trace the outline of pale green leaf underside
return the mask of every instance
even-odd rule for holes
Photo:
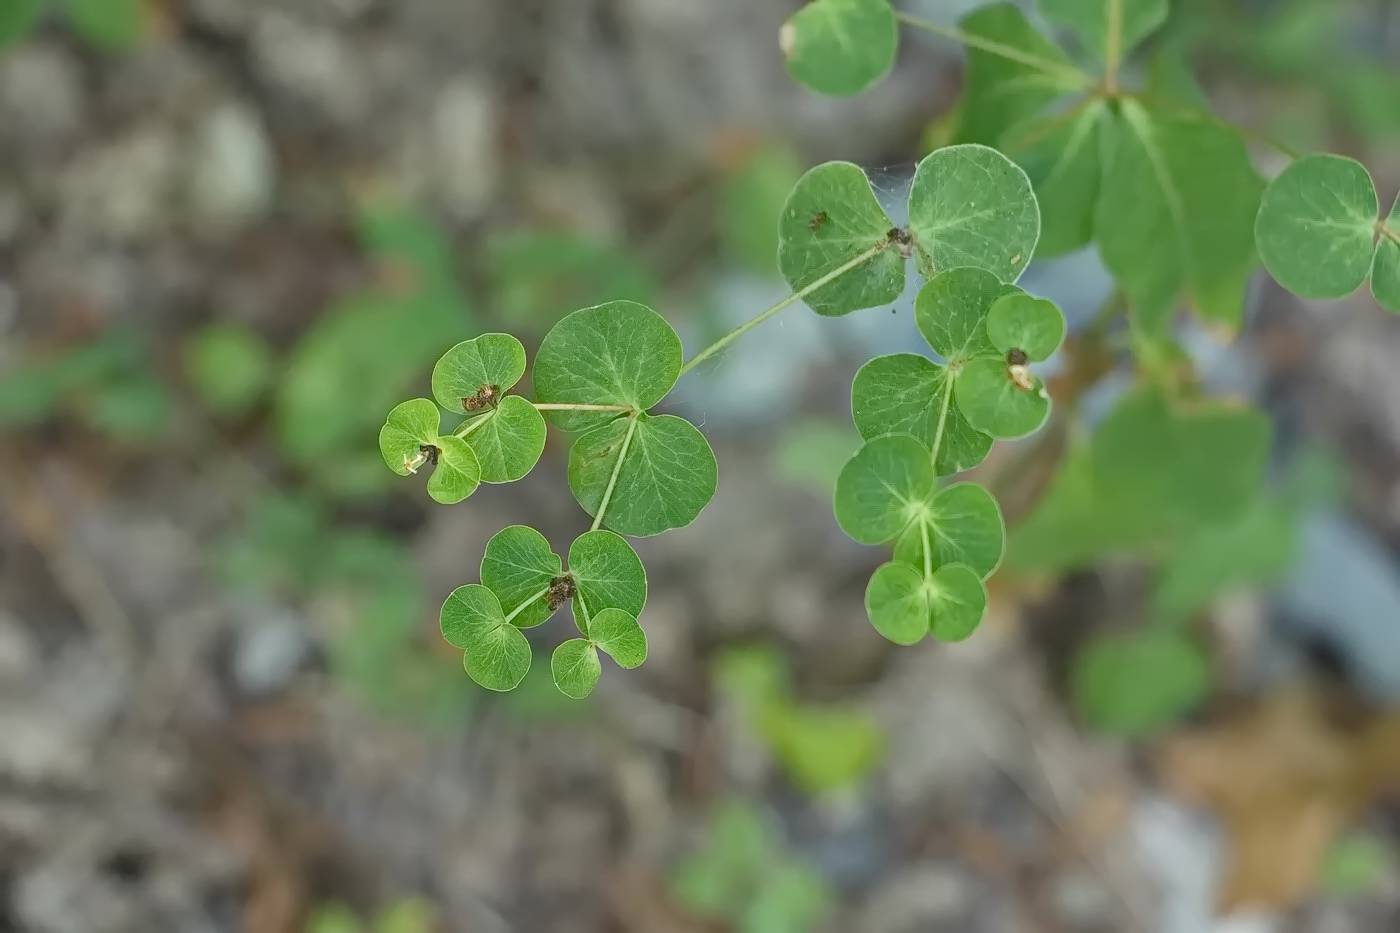
[[[523,375],[526,367],[526,355],[523,345],[511,334],[489,333],[458,343],[447,351],[435,364],[431,379],[433,393],[438,403],[446,410],[461,413],[469,410],[463,403],[472,398],[484,387],[493,386],[502,394],[514,386]]]
[[[780,242],[778,260],[781,273],[795,292],[804,289],[886,240],[893,223],[875,198],[864,171],[850,162],[828,162],[810,169],[794,186],[781,214],[779,224]],[[857,267],[807,295],[804,300],[818,315],[837,316],[894,302],[903,291],[905,279],[904,261],[896,249],[885,248]]]
[[[624,539],[614,532],[600,529],[585,533],[575,540],[569,549],[569,567],[588,612],[595,617],[604,609],[617,609],[635,618],[640,615],[646,601],[647,589],[645,570],[636,553]]]
[[[915,354],[897,354],[872,359],[859,369],[852,384],[852,417],[862,437],[868,440],[886,434],[910,434],[930,449],[936,433],[946,387],[947,368]],[[990,450],[993,438],[974,429],[965,419],[955,403],[948,407],[935,466],[939,475],[949,475],[969,469],[981,462]]]
[[[623,536],[648,536],[691,523],[713,496],[717,485],[717,464],[707,440],[692,424],[674,415],[640,416],[637,421],[602,524]],[[619,452],[627,435],[629,418],[621,418],[578,437],[569,454],[568,481],[576,499],[589,515],[595,515],[610,482]]]
[[[465,439],[476,454],[481,467],[481,480],[488,483],[506,483],[521,479],[531,471],[543,453],[547,432],[545,421],[533,404],[521,396],[511,395],[500,400],[497,408],[483,416],[486,422],[475,428]]]
[[[495,594],[505,611],[514,613],[520,606],[527,606],[512,618],[512,623],[521,628],[537,625],[547,620],[554,612],[540,593],[562,572],[560,556],[553,552],[547,540],[539,531],[525,525],[513,525],[503,529],[493,536],[486,546],[480,568],[481,582]]]
[[[587,639],[575,638],[561,643],[555,650],[551,658],[551,672],[557,688],[568,697],[581,700],[591,694],[601,676],[601,663],[596,649]]]
[[[898,39],[897,22],[888,0],[814,0],[792,16],[784,26],[783,45],[788,69],[793,78],[814,91],[833,96],[851,96],[861,93],[886,75],[893,65]]]
[[[442,606],[440,618],[441,631],[447,642],[464,650],[464,667],[469,676],[482,687],[497,691],[508,691],[518,686],[528,671],[531,663],[530,646],[517,626],[507,623],[499,601],[491,590],[480,584],[471,584],[455,589]]]
[[[956,379],[955,399],[971,426],[996,438],[1011,439],[1022,437],[1039,429],[1048,417],[1052,405],[1041,379],[1031,376],[1032,389],[1023,389],[1012,380],[1006,360],[992,358],[975,360],[965,365]]]
[[[879,437],[867,442],[844,467],[838,477],[834,498],[835,515],[842,529],[856,541],[866,544],[878,544],[894,539],[929,498],[935,479],[928,449],[914,436],[898,434]]]

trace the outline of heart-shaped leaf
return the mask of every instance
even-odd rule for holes
[[[814,0],[792,16],[784,26],[780,38],[788,69],[794,79],[817,92],[833,96],[853,96],[862,92],[884,77],[892,68],[898,41],[897,22],[888,0]]]
[[[897,434],[878,437],[869,441],[849,460],[838,477],[834,498],[835,515],[842,529],[856,541],[866,544],[879,544],[894,538],[913,520],[925,512],[935,481],[934,472],[928,449],[917,439],[910,435]]]
[[[692,424],[674,415],[639,415],[634,418],[619,418],[579,437],[569,453],[568,482],[579,504],[591,515],[596,515],[604,497],[610,495],[603,524],[617,533],[632,536],[648,536],[690,524],[713,496],[717,485],[717,467],[712,450],[703,435]]]
[[[780,245],[778,259],[781,272],[794,291],[800,291],[830,277],[830,281],[805,296],[804,300],[818,315],[837,316],[894,302],[904,290],[905,262],[897,249],[889,246],[889,234],[894,225],[875,197],[863,170],[849,162],[831,162],[816,166],[801,177],[788,198],[779,220]],[[869,258],[839,275],[839,270],[875,249]]]
[[[872,575],[866,589],[865,602],[868,615],[874,628],[888,640],[901,645],[913,645],[922,640],[929,632],[929,607],[922,573],[917,568],[899,561],[893,561],[880,566]]]
[[[480,566],[481,582],[493,592],[507,612],[517,612],[511,622],[522,628],[538,625],[547,620],[557,608],[551,606],[547,595],[541,595],[562,572],[561,558],[553,552],[547,540],[539,531],[525,525],[513,525],[500,530],[487,544]]]
[[[1011,128],[998,140],[997,147],[1020,165],[1031,181],[1041,212],[1042,228],[1035,255],[1043,259],[1064,254],[1087,246],[1093,238],[1094,219],[1103,168],[1100,138],[1111,111],[1106,101],[1089,99],[1060,112],[1044,115]]]
[[[909,434],[931,448],[941,416],[943,424],[935,465],[938,475],[948,475],[969,469],[982,461],[990,450],[993,438],[974,429],[965,419],[955,404],[948,405],[946,416],[942,415],[944,399],[948,392],[948,369],[916,354],[895,354],[870,360],[857,372],[852,385],[852,417],[862,437],[869,439],[887,434]]]
[[[581,637],[562,642],[555,650],[551,658],[551,670],[556,687],[565,695],[574,699],[584,699],[593,691],[601,674],[601,664],[597,650],[591,642]]]
[[[1005,354],[1020,349],[1030,361],[1042,361],[1050,357],[1065,339],[1066,324],[1063,314],[1053,302],[1023,294],[1013,294],[1000,297],[988,311],[986,325],[988,338],[998,352]]]
[[[963,482],[945,487],[933,496],[923,517],[904,532],[896,543],[894,558],[915,567],[924,567],[925,534],[932,550],[930,565],[935,569],[951,564],[966,564],[984,579],[992,574],[1001,561],[1005,544],[1005,528],[996,499],[984,488],[976,484]]]
[[[398,475],[410,475],[429,459],[431,453],[424,448],[437,447],[440,416],[437,406],[427,399],[420,398],[403,402],[390,411],[379,435],[379,447],[386,464]]]
[[[489,483],[506,483],[521,479],[531,471],[543,453],[547,431],[544,419],[530,401],[518,395],[510,395],[501,399],[496,408],[485,415],[480,422],[471,424],[465,438],[480,462],[482,481]]]
[[[577,598],[582,600],[587,616],[594,619],[605,609],[617,609],[634,618],[640,615],[646,601],[647,589],[645,570],[634,550],[622,537],[610,531],[600,529],[587,532],[576,539],[569,549],[569,567],[577,586]],[[591,625],[588,633],[596,638]]]
[[[481,472],[479,462],[469,445],[461,438],[453,436],[437,437],[438,459],[427,485],[428,494],[436,501],[445,504],[453,504],[470,496],[479,485]]]
[[[973,267],[987,270],[1004,282],[1014,282],[1029,263],[1039,237],[1041,215],[1026,172],[1001,153],[984,145],[964,144],[938,149],[919,162],[909,195],[909,215],[920,271],[928,278],[952,268]]]
[[[980,624],[987,606],[987,593],[982,580],[974,570],[963,564],[949,564],[938,568],[931,578],[928,589],[928,618],[930,631],[937,640],[945,642],[957,642],[968,638]]]
[[[999,438],[1018,438],[1037,431],[1048,417],[1051,405],[1050,399],[1041,380],[1027,371],[1024,366],[1017,367],[1003,359],[978,359],[965,364],[956,379],[955,397],[959,408],[973,427]]]
[[[448,350],[435,364],[431,381],[433,393],[439,405],[448,411],[475,413],[492,406],[522,378],[526,365],[526,355],[523,345],[512,335],[500,333],[488,333],[459,343]]]
[[[652,309],[633,301],[614,301],[570,313],[558,322],[542,340],[534,366],[534,389],[540,403],[625,406],[640,412],[651,408],[668,393],[680,375],[683,357],[680,339],[669,323]],[[565,410],[547,412],[551,421],[566,431],[585,431],[617,417],[618,412]]]
[[[1017,287],[1003,283],[988,271],[972,268],[958,268],[934,277],[920,290],[915,300],[915,317],[918,328],[931,347],[949,363],[956,364],[980,357],[996,357],[1001,355],[987,334],[986,321],[991,305],[1002,296],[1021,293]]]
[[[592,643],[606,652],[624,669],[635,668],[644,662],[647,654],[646,636],[633,615],[616,608],[605,608],[592,616],[589,622],[588,636]]]
[[[448,642],[464,651],[464,668],[472,679],[485,688],[497,691],[512,690],[523,680],[531,664],[530,646],[519,628],[509,623],[495,594],[482,584],[472,584],[456,588],[445,601],[441,611],[440,623],[443,636]]]

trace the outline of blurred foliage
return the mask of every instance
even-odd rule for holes
[[[215,322],[205,327],[189,341],[185,348],[185,370],[190,382],[203,403],[216,414],[236,418],[246,415],[261,399],[271,384],[275,365],[272,351],[261,337],[248,327],[232,323]]]
[[[1374,892],[1395,869],[1395,857],[1383,838],[1374,833],[1359,830],[1348,834],[1335,841],[1322,862],[1317,883],[1322,892],[1337,896],[1357,896]]]
[[[487,246],[493,285],[490,311],[501,320],[527,328],[544,330],[556,323],[567,311],[616,299],[627,299],[651,306],[660,290],[650,271],[628,250],[606,241],[571,232],[551,230],[523,230],[497,235]]]
[[[378,911],[370,923],[366,924],[349,908],[341,904],[328,904],[317,909],[310,917],[305,928],[305,933],[431,933],[438,928],[437,913],[432,904],[420,898],[404,898],[392,902]]]
[[[705,844],[678,865],[671,878],[671,892],[680,902],[704,918],[729,921],[736,933],[802,933],[813,929],[834,903],[835,896],[819,873],[787,851],[760,809],[740,800],[728,800],[715,807]]]
[[[719,218],[723,251],[728,257],[742,268],[759,275],[776,276],[778,272],[779,231],[777,222],[789,194],[804,171],[796,154],[787,142],[774,139],[752,148],[725,179]]]
[[[146,33],[148,12],[146,0],[34,0],[1,0],[0,5],[0,49],[26,38],[42,21],[47,10],[55,10],[81,39],[96,48],[111,51],[128,49],[140,42]]]
[[[814,419],[809,419],[784,426],[770,461],[775,475],[783,480],[805,488],[825,499],[832,497],[840,470],[862,443],[860,435],[848,421],[842,422]]]
[[[1100,731],[1124,735],[1143,735],[1169,723],[1178,715],[1203,699],[1210,687],[1210,667],[1200,647],[1182,635],[1151,630],[1102,635],[1091,643],[1076,657],[1073,673],[1074,700],[1087,723]]]

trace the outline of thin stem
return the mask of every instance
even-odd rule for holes
[[[950,408],[953,385],[956,376],[950,367],[945,370],[945,389],[931,449],[931,456],[936,468],[937,458],[945,431],[947,417]]]
[[[618,456],[590,530],[598,530],[603,522],[606,511],[614,492],[627,453],[638,423],[638,418],[634,415],[629,421],[628,427],[619,451]]]
[[[497,409],[493,409],[483,415],[467,422],[457,428],[453,433],[453,435],[460,438],[464,438],[477,429],[482,426],[494,417]]]
[[[905,24],[1029,67],[1048,74],[1060,76],[1075,86],[1090,88],[1096,83],[1090,76],[1075,68],[1039,57],[1012,46],[982,37],[952,26],[947,26],[900,11],[896,11],[896,19]]]
[[[548,595],[550,588],[547,586],[523,602],[505,617],[505,622],[509,623],[529,606],[538,600]]]
[[[1400,233],[1388,225],[1384,220],[1377,221],[1375,228],[1377,233],[1382,239],[1386,239],[1400,246]]]
[[[747,332],[792,304],[804,298],[889,248],[891,244],[888,239],[882,238],[879,242],[860,254],[795,292],[728,333],[700,351],[684,364],[680,372],[682,376],[706,359],[724,349]]]
[[[631,406],[623,405],[601,404],[544,403],[532,403],[537,410],[544,411],[597,411],[630,412],[634,410]]]
[[[925,517],[920,519],[923,553],[924,577],[926,581],[931,579],[933,572],[932,563],[931,544],[929,530],[929,521]]]
[[[1109,96],[1116,96],[1118,92],[1119,78],[1122,56],[1122,29],[1123,7],[1122,0],[1108,0],[1107,19],[1108,17],[1105,57],[1105,75],[1103,85],[1105,93]]]

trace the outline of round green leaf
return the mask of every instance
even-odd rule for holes
[[[833,274],[879,244],[888,242],[893,223],[875,198],[864,171],[850,162],[829,162],[812,168],[795,184],[780,215],[778,263],[783,276],[794,291],[801,291]],[[904,291],[905,263],[897,248],[887,247],[803,297],[808,306],[820,315],[837,316],[894,302]]]
[[[434,397],[443,408],[458,413],[481,410],[468,405],[469,401],[476,399],[483,388],[491,388],[493,397],[498,397],[514,386],[523,376],[526,364],[526,355],[523,345],[512,334],[488,333],[457,344],[447,351],[435,364],[431,380]]]
[[[542,340],[534,365],[534,387],[539,403],[622,405],[644,412],[662,399],[678,379],[683,360],[681,341],[669,323],[652,309],[632,301],[614,301],[570,313],[558,322]],[[565,431],[583,431],[617,417],[617,412],[548,411],[550,420]]]
[[[598,681],[601,673],[601,663],[596,649],[588,640],[577,638],[562,642],[555,650],[551,659],[551,670],[556,687],[565,695],[574,699],[584,699],[592,692]]]
[[[915,319],[920,332],[937,353],[952,364],[980,357],[1001,356],[987,334],[986,322],[991,306],[1002,296],[1020,294],[1019,288],[1003,283],[990,273],[977,268],[958,268],[934,277],[920,290],[915,299]]]
[[[987,593],[982,580],[974,570],[963,564],[952,564],[939,567],[933,575],[928,588],[929,626],[934,638],[944,642],[956,642],[968,638],[980,624],[987,606]]]
[[[430,400],[421,398],[403,402],[391,410],[379,434],[379,448],[387,466],[399,475],[412,475],[427,459],[427,455],[421,448],[428,446],[439,446],[438,434],[440,419],[438,408]]]
[[[1371,285],[1373,296],[1382,307],[1391,312],[1400,312],[1400,197],[1397,197],[1386,224],[1381,228],[1371,275]]]
[[[635,668],[644,662],[647,654],[647,644],[645,634],[634,616],[619,609],[606,608],[592,615],[589,624],[589,638],[595,645],[608,653],[619,666],[628,669]]]
[[[971,483],[957,483],[940,490],[932,499],[927,517],[929,538],[933,551],[931,563],[935,569],[951,564],[966,564],[984,579],[991,575],[1002,559],[1005,542],[1005,531],[1000,509],[995,499],[984,487]],[[923,566],[923,525],[917,522],[900,536],[894,551],[895,559],[917,567]]]
[[[561,558],[553,552],[547,539],[536,529],[522,525],[513,525],[503,529],[491,538],[485,549],[480,568],[481,582],[494,593],[506,611],[516,613],[510,621],[519,628],[531,627],[546,621],[554,612],[545,596],[540,595],[562,572]]]
[[[1042,381],[1029,373],[1024,374],[1033,388],[1025,389],[1013,380],[1008,363],[1003,359],[977,359],[966,364],[956,378],[956,402],[972,426],[999,438],[1018,438],[1038,430],[1048,417],[1051,403]]]
[[[470,496],[479,485],[481,470],[475,454],[463,439],[451,436],[443,436],[436,439],[436,445],[439,449],[438,461],[427,484],[428,493],[436,501],[443,504],[453,504]]]
[[[868,439],[887,434],[910,434],[931,449],[947,390],[948,369],[916,354],[895,354],[869,360],[856,374],[852,387],[852,416],[861,437]],[[948,406],[935,464],[938,475],[948,475],[969,469],[982,461],[991,449],[992,438],[976,430],[969,424],[955,405]]]
[[[1016,349],[1022,350],[1030,361],[1042,361],[1050,357],[1065,339],[1066,323],[1060,309],[1051,301],[1022,294],[1005,295],[994,302],[988,312],[986,324],[988,338],[994,347],[1004,354]]]
[[[595,619],[604,609],[615,609],[634,617],[639,616],[645,604],[647,589],[644,566],[632,548],[619,534],[600,529],[587,532],[576,539],[569,549],[569,568],[575,579],[579,597],[583,600],[588,615]],[[591,624],[588,634],[593,634]]]
[[[530,401],[518,395],[509,395],[502,399],[494,410],[489,412],[479,426],[474,426],[465,439],[480,461],[482,481],[489,483],[506,483],[521,479],[531,471],[543,453],[547,431],[544,419]]]
[[[838,477],[834,498],[835,515],[842,529],[856,541],[866,544],[880,544],[897,536],[924,508],[934,485],[935,477],[928,449],[911,435],[896,434],[879,437],[869,441],[848,461]]]
[[[1311,299],[1333,299],[1345,296],[1361,285],[1371,268],[1378,207],[1377,193],[1369,173],[1358,161],[1334,155],[1312,155],[1292,162],[1265,189],[1255,223],[1255,236],[1260,256],[1273,277],[1291,292]]]
[[[442,606],[440,621],[442,634],[449,643],[464,650],[464,667],[469,676],[482,687],[497,691],[508,691],[518,685],[527,673],[531,662],[530,646],[520,630],[507,622],[498,600],[493,592],[481,584],[471,584],[455,589]]]
[[[783,27],[780,38],[788,69],[794,79],[814,91],[833,96],[855,96],[885,77],[893,66],[898,40],[897,22],[888,0],[814,0],[791,17]]]
[[[1199,647],[1179,635],[1148,631],[1103,636],[1088,645],[1075,661],[1072,673],[1073,692],[1078,708],[1090,725],[1105,732],[1133,736],[1147,734],[1167,724],[1203,698],[1210,687],[1210,670]]]
[[[185,370],[192,384],[204,403],[219,414],[237,417],[244,415],[255,405],[271,383],[274,365],[273,354],[265,341],[248,326],[218,322],[202,329],[185,348]]]
[[[964,144],[938,149],[923,159],[917,167],[909,198],[909,217],[920,270],[927,278],[953,268],[972,267],[988,270],[1003,282],[1015,282],[1032,258],[1039,235],[1041,215],[1028,178],[1022,169],[996,150],[977,144]]]
[[[898,560],[878,567],[867,585],[865,600],[867,612],[873,626],[883,636],[896,644],[914,645],[929,633],[929,605],[921,571]]]
[[[635,418],[619,418],[579,437],[569,453],[568,482],[577,500],[587,513],[595,516],[616,470],[616,479],[603,524],[619,534],[641,537],[688,525],[712,498],[717,484],[717,467],[713,453],[704,435],[690,423],[674,415],[640,415]],[[619,470],[616,466],[625,446],[625,456]]]

